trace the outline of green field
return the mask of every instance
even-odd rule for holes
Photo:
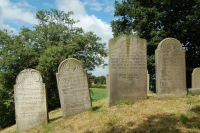
[[[102,89],[90,88],[91,92],[91,96],[92,102],[95,101],[103,99],[107,97],[106,94],[106,89]]]

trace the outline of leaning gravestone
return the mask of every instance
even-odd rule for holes
[[[199,95],[200,93],[200,68],[196,68],[193,70],[192,77],[192,88],[188,90],[190,94],[195,95]]]
[[[110,85],[110,89],[109,106],[113,106],[114,105],[120,100],[124,100],[133,101],[141,99],[146,99],[147,95],[147,53],[146,55],[147,49],[147,44],[145,39],[141,39],[134,35],[131,35],[127,37],[126,35],[121,35],[121,36],[109,40],[109,67]]]
[[[106,76],[106,87],[107,97],[108,99],[110,94],[109,91],[110,93],[110,88],[108,87],[110,87],[109,74]]]
[[[68,117],[79,113],[84,111],[91,110],[92,108],[92,106],[90,94],[88,83],[87,73],[86,70],[83,69],[83,66],[81,62],[76,59],[70,58],[68,58],[60,63],[58,70],[58,73],[56,74],[59,92],[60,100],[62,111],[63,117]]]
[[[183,50],[181,43],[177,40],[173,38],[167,38],[162,41],[159,44],[156,51],[155,50],[156,70],[156,90],[157,98],[161,98],[180,97],[185,97],[187,92],[186,87],[186,77],[185,58],[185,50]]]
[[[16,83],[14,86],[15,107],[15,114],[17,127],[17,131],[19,132],[28,130],[35,127],[39,125],[46,125],[48,122],[48,114],[47,107],[46,92],[45,85],[43,82],[42,76],[41,76],[40,72],[34,69],[25,69],[19,73],[16,79]]]

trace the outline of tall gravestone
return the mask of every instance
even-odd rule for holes
[[[68,58],[60,63],[58,70],[58,73],[56,74],[59,92],[60,101],[62,110],[63,117],[68,117],[79,113],[84,111],[91,110],[92,108],[92,106],[90,94],[88,81],[87,74],[86,70],[84,70],[82,63],[76,59],[70,58]]]
[[[173,38],[167,38],[163,40],[159,43],[159,44],[156,51],[155,50],[156,70],[156,90],[157,98],[161,98],[180,97],[185,97],[187,92],[186,85],[186,79],[185,50],[183,50],[181,43],[177,40]]]
[[[110,89],[109,106],[113,106],[114,105],[120,100],[124,100],[133,101],[141,99],[146,99],[147,95],[147,56],[146,51],[147,53],[147,44],[145,39],[141,39],[134,35],[127,36],[125,35],[121,35],[121,36],[109,40],[109,67],[110,85]]]
[[[192,88],[188,90],[190,94],[195,95],[200,95],[200,68],[195,68],[192,73]]]
[[[109,98],[110,92],[110,83],[109,79],[110,81],[109,77],[109,73],[106,77],[106,86],[107,98]]]
[[[149,89],[150,81],[150,74],[148,74],[148,69],[147,71],[147,93],[149,93]]]
[[[22,132],[20,131],[25,131],[35,127],[39,125],[46,125],[48,122],[48,117],[47,102],[46,97],[47,99],[45,85],[43,82],[42,76],[41,76],[40,72],[34,69],[25,69],[19,73],[16,79],[16,84],[14,85],[15,113],[17,127],[17,131]]]

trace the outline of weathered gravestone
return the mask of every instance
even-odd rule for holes
[[[149,89],[150,81],[150,74],[148,74],[148,69],[147,71],[147,93],[149,93]]]
[[[200,68],[196,68],[193,70],[192,77],[192,88],[188,90],[190,94],[195,95],[200,95]]]
[[[185,50],[183,50],[181,43],[177,40],[173,38],[167,38],[163,40],[162,40],[159,44],[156,51],[155,50],[156,74],[156,90],[157,98],[161,98],[180,97],[185,97],[187,92],[186,87],[186,77],[185,58]]]
[[[45,83],[44,85],[42,77],[40,73],[40,72],[34,69],[25,69],[19,73],[16,79],[16,84],[14,85],[15,113],[17,127],[17,131],[25,131],[35,127],[39,125],[46,125],[48,122],[48,114],[47,105]]]
[[[83,66],[81,62],[76,59],[70,58],[68,58],[60,63],[58,70],[58,73],[56,74],[59,92],[60,100],[62,111],[63,117],[68,117],[79,113],[84,111],[91,110],[92,108],[92,106],[90,94],[88,83],[87,73],[86,70],[83,69]]]
[[[110,87],[109,74],[106,76],[106,86],[107,98],[109,98],[110,92],[110,88],[108,87]]]
[[[147,44],[145,39],[141,39],[136,36],[132,35],[128,36],[128,38],[125,34],[120,36],[109,40],[109,65],[110,87],[109,106],[113,106],[114,105],[120,100],[124,100],[133,101],[141,99],[146,99],[147,95],[147,53],[146,55],[147,50],[146,48]]]

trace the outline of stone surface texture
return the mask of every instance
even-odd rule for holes
[[[81,62],[76,59],[72,58],[68,58],[60,63],[58,70],[58,73],[56,74],[58,87],[60,100],[63,117],[67,117],[80,113],[84,111],[90,110],[92,109],[92,105],[91,100],[89,87],[87,74],[86,70],[83,69],[83,66]]]
[[[200,68],[195,68],[192,73],[192,88],[200,88]]]
[[[149,93],[150,80],[150,74],[148,74],[148,69],[147,72],[147,93]]]
[[[155,53],[156,73],[156,94],[158,99],[163,98],[183,97],[185,97],[187,92],[186,85],[186,79],[185,50],[183,50],[181,43],[177,40],[173,38],[166,38],[160,42]]]
[[[188,88],[188,93],[192,95],[200,95],[200,88],[190,88],[189,90]]]
[[[34,69],[25,69],[19,73],[16,79],[16,84],[14,85],[14,89],[15,109],[15,113],[17,129],[18,132],[25,131],[26,131],[39,125],[46,125],[48,122],[48,112],[47,105],[45,83],[44,85],[42,77],[40,73],[40,72]]]
[[[106,77],[106,86],[107,98],[109,98],[110,92],[110,83],[109,79],[110,81],[109,75],[109,73]]]
[[[110,39],[109,42],[109,65],[110,87],[109,106],[113,106],[114,105],[120,100],[124,100],[133,101],[147,98],[147,53],[146,55],[147,49],[147,44],[145,39],[141,39],[134,35],[127,36],[125,35],[118,36],[120,37]]]
[[[200,95],[200,68],[195,68],[192,73],[192,88],[188,90],[189,93],[193,95]]]

